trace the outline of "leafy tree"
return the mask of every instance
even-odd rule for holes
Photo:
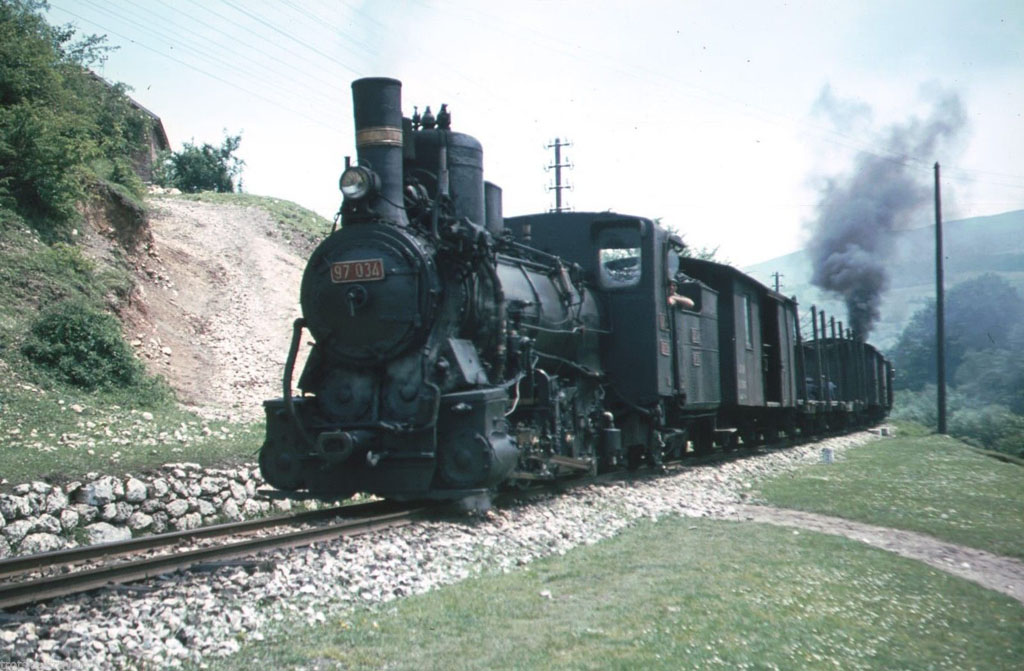
[[[973,445],[1024,457],[1024,349],[1024,300],[1002,277],[988,274],[954,286],[947,294],[947,368],[951,385],[947,400],[949,433]],[[897,374],[897,402],[894,416],[932,426],[936,425],[935,350],[935,303],[931,302],[912,317],[893,353]]]
[[[972,399],[977,404],[989,404],[1005,406],[1013,412],[1024,416],[1024,351],[1024,324],[1013,330],[1009,338],[1010,348],[994,348],[968,351],[955,371],[953,381],[960,392]]]
[[[77,40],[71,27],[50,27],[39,13],[47,5],[37,0],[0,0],[0,204],[19,212],[46,238],[55,239],[64,235],[78,216],[75,205],[85,198],[90,182],[107,179],[137,192],[142,186],[129,167],[129,156],[144,145],[146,118],[131,106],[123,86],[111,86],[90,72],[89,66],[102,62],[109,50],[102,37],[90,36]]]
[[[162,186],[177,188],[184,192],[193,193],[204,191],[231,192],[235,191],[234,178],[241,173],[244,162],[234,155],[240,145],[241,135],[227,136],[219,148],[205,142],[201,147],[187,141],[180,152],[164,152],[154,180]]]
[[[1024,300],[1010,284],[1000,276],[989,273],[956,285],[946,294],[946,367],[951,373],[957,370],[969,352],[1009,348],[1011,334],[1017,325],[1024,323]],[[896,388],[920,390],[925,384],[936,380],[935,318],[936,305],[932,300],[911,318],[892,353],[897,370]]]

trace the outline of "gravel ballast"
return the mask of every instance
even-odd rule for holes
[[[846,449],[865,444],[876,436],[861,432],[789,449],[768,452],[719,464],[684,468],[664,476],[576,488],[567,493],[461,521],[426,521],[362,536],[321,543],[308,548],[273,553],[273,570],[223,569],[217,572],[168,575],[145,584],[143,593],[111,591],[44,604],[25,610],[27,621],[0,630],[0,659],[33,663],[32,669],[130,669],[145,665],[164,668],[237,652],[244,641],[260,641],[275,624],[294,617],[315,625],[357,608],[431,590],[480,573],[510,571],[538,559],[606,539],[642,520],[656,520],[664,516],[729,517],[747,500],[746,492],[757,480],[818,460],[823,449],[830,448],[839,460]]]

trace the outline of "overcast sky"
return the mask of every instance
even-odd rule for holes
[[[859,152],[868,151],[910,164],[924,183],[932,179],[932,163],[942,162],[945,219],[1024,210],[1024,1],[677,1],[673,2],[428,0],[51,0],[50,22],[75,24],[83,34],[105,34],[120,49],[110,55],[100,74],[133,87],[133,97],[161,117],[175,149],[185,141],[220,143],[225,133],[241,133],[245,192],[291,199],[330,218],[341,203],[336,183],[346,155],[354,155],[350,82],[362,76],[389,76],[403,80],[403,111],[448,103],[455,130],[476,136],[484,146],[485,177],[503,187],[506,216],[552,208],[549,143],[556,137],[571,140],[568,203],[576,210],[615,211],[660,218],[698,246],[719,246],[723,258],[744,266],[801,248],[823,184],[846,175]],[[886,142],[890,129],[932,117],[937,99],[957,94],[967,115],[964,131],[926,156],[896,156]],[[930,209],[919,214],[921,224],[932,218]]]

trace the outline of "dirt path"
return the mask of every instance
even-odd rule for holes
[[[166,376],[184,404],[207,416],[239,420],[257,420],[262,414],[261,401],[281,395],[280,382],[294,319],[299,316],[299,287],[304,261],[279,238],[275,222],[261,209],[172,199],[150,201],[153,241],[148,255],[142,257],[139,273],[140,298],[129,318],[129,335],[143,352],[151,371]]]
[[[746,505],[737,507],[732,517],[739,520],[760,522],[847,537],[927,564],[933,567],[1007,595],[1024,604],[1024,562],[975,549],[944,542],[923,534],[855,522],[843,519],[788,509]]]

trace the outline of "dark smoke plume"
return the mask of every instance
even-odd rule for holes
[[[884,150],[877,153],[861,153],[856,157],[851,175],[829,179],[820,196],[816,218],[811,224],[810,250],[814,284],[844,298],[848,311],[848,323],[859,337],[866,338],[879,317],[879,307],[882,295],[888,287],[888,270],[893,243],[890,233],[906,226],[919,209],[932,202],[931,168],[939,143],[952,141],[965,126],[965,113],[959,97],[954,93],[943,93],[937,101],[928,119],[915,118],[889,128],[884,135]],[[819,108],[826,107],[832,96],[822,96],[817,104]]]

